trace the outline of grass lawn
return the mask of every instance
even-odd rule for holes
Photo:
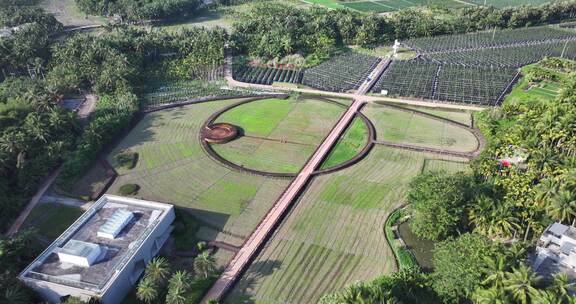
[[[137,184],[141,187],[136,197],[173,204],[179,207],[184,208],[200,222],[196,235],[197,240],[218,240],[237,245],[241,245],[288,184],[289,180],[272,179],[259,176],[250,175],[230,170],[208,157],[201,148],[199,141],[200,128],[211,114],[224,107],[239,101],[239,99],[197,104],[148,114],[142,120],[119,144],[108,157],[111,162],[118,152],[128,149],[139,154],[139,160],[135,168],[131,169],[116,167],[120,175],[108,192],[117,193],[121,185],[129,183]]]
[[[213,145],[213,149],[222,157],[236,164],[252,169],[269,172],[288,173],[297,173],[331,129],[345,109],[333,104],[321,101],[303,98],[297,99],[272,99],[260,100],[245,104],[225,112],[216,121],[234,124],[242,128],[244,135],[230,143]]]
[[[385,106],[374,104],[370,104],[363,109],[363,113],[372,121],[376,128],[378,140],[391,141],[391,142],[412,144],[455,151],[460,151],[465,152],[474,150],[477,146],[477,140],[470,131],[450,124]]]
[[[368,130],[363,120],[356,117],[352,123],[341,137],[322,165],[322,169],[333,167],[351,159],[359,153],[364,148],[368,141]]]
[[[454,110],[440,109],[426,107],[410,106],[405,107],[417,110],[421,112],[427,113],[451,120],[470,126],[472,122],[472,117],[470,112]]]
[[[54,203],[43,203],[34,208],[24,224],[25,228],[34,228],[38,234],[51,241],[55,239],[67,229],[84,211],[82,208]]]
[[[378,146],[373,149],[368,157],[356,165],[336,173],[315,178],[301,198],[229,296],[227,303],[315,303],[323,294],[337,290],[359,280],[365,281],[395,271],[394,257],[385,239],[383,229],[388,213],[403,202],[407,186],[412,177],[420,173],[427,158],[438,158],[434,155],[401,150]],[[451,161],[459,159],[447,158],[446,166],[452,167]]]

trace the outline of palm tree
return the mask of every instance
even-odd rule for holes
[[[483,285],[492,287],[496,290],[501,293],[504,287],[504,282],[506,279],[506,274],[508,269],[507,265],[506,260],[503,256],[499,256],[495,259],[489,258],[485,258],[485,266],[483,270],[487,275],[485,279],[482,283]]]
[[[538,206],[544,207],[557,192],[558,190],[558,184],[553,178],[548,178],[541,181],[535,188],[535,201]]]
[[[494,201],[490,198],[483,195],[477,198],[474,206],[469,213],[469,217],[470,223],[474,225],[476,231],[484,235],[490,235],[491,224],[491,220],[493,217]]]
[[[572,220],[572,224],[573,226],[576,219],[576,196],[571,192],[566,190],[562,190],[552,197],[552,203],[548,206],[547,211],[548,215],[557,220],[561,222],[564,222]]]
[[[485,289],[477,289],[473,296],[474,303],[481,304],[505,304],[509,303],[504,294],[502,290],[495,287]]]
[[[532,298],[538,298],[538,290],[535,286],[539,285],[541,278],[534,273],[530,268],[523,264],[516,268],[511,272],[506,274],[506,278],[504,282],[505,289],[512,297],[517,303],[528,304]]]
[[[547,290],[542,290],[538,292],[537,296],[536,296],[532,299],[532,303],[537,304],[564,304],[565,302],[558,295],[551,291]]]
[[[569,289],[571,284],[570,283],[569,279],[566,273],[561,273],[555,276],[551,286],[550,285],[550,290],[555,294],[557,295],[560,300],[567,300],[571,297],[568,293],[568,289]]]
[[[201,272],[203,273],[205,278],[208,278],[209,274],[215,270],[216,268],[216,263],[214,259],[209,253],[208,251],[205,251],[200,254],[194,259],[194,267],[197,272]]]
[[[147,265],[145,271],[145,277],[150,279],[153,283],[159,284],[163,283],[168,277],[170,273],[170,266],[166,258],[162,257],[158,257],[151,260]]]
[[[9,288],[7,288],[4,292],[3,297],[7,304],[8,303],[19,304],[23,304],[30,303],[30,299],[26,293],[21,287],[17,286],[13,286]],[[2,298],[0,298],[0,302],[2,302]]]
[[[166,301],[167,304],[184,304],[187,298],[186,296],[189,291],[190,287],[190,282],[192,279],[191,275],[185,271],[178,271],[173,274],[169,281],[168,290]]]
[[[138,299],[146,303],[151,303],[157,299],[158,295],[158,288],[159,288],[156,282],[150,277],[144,277],[140,282],[137,287],[137,291],[136,295]]]
[[[506,236],[512,236],[515,231],[520,228],[517,217],[514,213],[511,208],[507,208],[506,206],[502,205],[495,210],[495,217],[493,221],[493,227],[492,229],[496,234]]]

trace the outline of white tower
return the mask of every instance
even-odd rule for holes
[[[400,48],[400,44],[398,40],[396,39],[394,44],[393,47],[393,56],[396,57],[397,57],[398,49]]]

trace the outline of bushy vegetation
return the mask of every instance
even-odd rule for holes
[[[168,1],[156,0],[147,0],[143,1],[131,0],[76,0],[78,7],[84,12],[89,14],[107,16],[118,15],[129,20],[150,20],[164,18],[172,16],[183,16],[191,14],[200,6],[202,2],[198,0],[172,0]]]
[[[13,237],[8,237],[0,236],[0,267],[2,270],[0,274],[0,303],[9,303],[20,304],[33,303],[35,299],[34,295],[28,290],[24,288],[21,282],[17,279],[17,275],[38,252],[37,248],[32,248],[31,243],[33,235],[31,232],[25,232]]]
[[[139,189],[140,189],[140,186],[136,184],[123,184],[119,189],[119,193],[124,196],[133,195],[137,194]]]
[[[576,1],[562,1],[539,6],[526,6],[502,9],[491,7],[470,7],[441,12],[427,11],[412,9],[402,10],[387,16],[365,15],[346,10],[327,10],[319,8],[305,9],[291,7],[283,5],[262,3],[242,15],[234,25],[233,43],[236,49],[241,53],[268,59],[278,58],[297,53],[307,57],[308,62],[320,62],[346,45],[372,46],[391,42],[395,39],[406,39],[435,36],[447,34],[465,33],[496,28],[502,29],[522,27],[553,23],[572,19],[576,12]]]
[[[118,166],[128,169],[132,169],[135,167],[138,160],[138,153],[127,150],[125,150],[116,155],[115,159]]]

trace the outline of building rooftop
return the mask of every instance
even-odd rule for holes
[[[120,197],[105,195],[100,199],[87,211],[52,244],[26,269],[21,274],[22,278],[34,279],[95,291],[102,291],[112,278],[131,258],[137,251],[140,246],[173,206]],[[60,260],[57,252],[69,252],[76,256],[88,256],[95,247],[99,247],[101,251],[95,262],[90,267],[84,267]],[[126,220],[127,216],[131,216],[128,222],[120,228],[119,232],[115,238],[110,238],[99,236],[98,231],[111,225],[110,218],[115,224],[119,218]],[[115,230],[120,226],[114,226]]]

